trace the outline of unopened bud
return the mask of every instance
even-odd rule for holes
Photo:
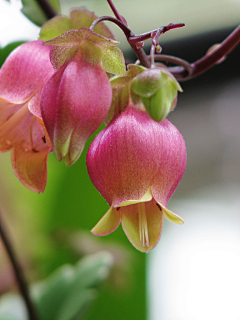
[[[135,93],[139,95],[145,107],[147,112],[152,119],[159,122],[166,118],[166,117],[171,110],[173,110],[176,104],[177,96],[177,91],[182,91],[181,87],[173,76],[166,71],[162,69],[158,68],[152,68],[154,69],[149,69],[143,72],[134,78],[132,84],[132,88]]]

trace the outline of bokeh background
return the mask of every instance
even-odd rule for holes
[[[43,279],[62,264],[74,263],[87,254],[103,250],[109,251],[114,256],[114,266],[108,279],[100,288],[98,297],[86,315],[86,319],[186,320],[240,319],[238,304],[240,296],[240,135],[240,47],[238,46],[223,62],[197,78],[181,84],[185,93],[179,95],[178,105],[169,118],[184,136],[188,152],[187,168],[182,180],[168,206],[184,218],[186,224],[179,226],[165,221],[162,237],[157,247],[148,255],[139,253],[131,246],[120,227],[112,234],[103,238],[94,237],[89,231],[109,207],[93,186],[88,176],[85,164],[86,148],[84,153],[75,165],[68,168],[62,163],[58,163],[53,154],[48,157],[48,183],[44,194],[36,194],[24,188],[13,174],[10,162],[10,153],[0,155],[0,210],[29,282]],[[116,0],[114,2],[135,33],[142,33],[170,23],[184,22],[186,27],[171,31],[163,36],[160,43],[165,54],[172,54],[192,62],[202,57],[211,46],[222,41],[240,23],[240,0],[220,0],[198,1],[192,0],[132,1]],[[35,40],[40,30],[19,13],[19,1],[8,2],[0,0],[0,44],[3,47],[14,40]],[[70,7],[85,6],[98,15],[112,14],[105,0],[85,1],[62,1],[63,14],[67,14]],[[14,287],[14,278],[3,248],[0,243],[0,290],[1,294]],[[114,27],[122,48],[129,59],[135,59],[121,33]],[[0,58],[4,59],[6,50],[1,50]]]

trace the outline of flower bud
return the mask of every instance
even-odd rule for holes
[[[139,95],[142,101],[149,116],[154,120],[159,122],[165,119],[169,112],[173,110],[176,104],[177,96],[177,91],[182,91],[181,87],[173,76],[165,70],[158,68],[153,68],[145,71],[140,74],[133,79],[132,84],[132,88],[135,93]]]

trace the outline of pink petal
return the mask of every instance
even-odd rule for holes
[[[80,155],[84,147],[86,141],[91,135],[100,125],[104,119],[110,107],[112,95],[111,86],[107,77],[100,65],[93,65],[81,59],[77,56],[66,66],[62,66],[52,77],[45,86],[43,90],[41,103],[43,119],[54,147],[55,154],[60,161],[63,157],[69,165],[76,161]]]
[[[123,203],[133,199],[140,200],[147,190],[156,183],[160,184],[164,188],[163,193],[169,195],[169,190],[164,190],[169,186],[156,180],[160,178],[169,179],[164,175],[169,175],[166,169],[161,175],[161,167],[167,167],[169,150],[173,146],[168,144],[169,140],[168,135],[168,121],[165,120],[160,123],[153,120],[143,111],[138,110],[134,107],[129,106],[118,118],[114,120],[95,138],[88,151],[87,158],[87,165],[89,174],[95,186],[107,201],[115,207],[119,206]]]
[[[148,231],[149,241],[148,245],[142,245],[140,242],[139,217],[138,205],[132,205],[125,207],[120,208],[121,213],[122,217],[122,227],[129,240],[136,249],[142,252],[148,252],[156,246],[159,241],[162,232],[163,222],[163,213],[156,204],[157,203],[153,200],[145,203],[146,209],[147,227]]]
[[[22,140],[18,143],[14,145],[12,153],[12,164],[14,172],[18,178],[25,186],[34,191],[39,192],[43,192],[46,186],[47,178],[47,161],[48,155],[51,150],[51,146],[47,138],[41,125],[36,118],[29,113],[30,115],[25,121],[31,122],[28,126],[27,136],[19,127],[19,135],[23,134],[22,135]]]
[[[110,208],[106,213],[95,226],[91,231],[94,235],[100,236],[104,236],[107,235],[116,230],[119,225],[121,220],[121,216],[119,212],[119,210],[115,209],[112,207],[110,207]]]
[[[50,47],[46,46],[42,46],[43,41],[34,41],[32,42],[24,43],[13,51],[7,59],[0,71],[0,97],[5,100],[15,104],[21,104],[27,101],[36,93],[35,99],[29,105],[31,112],[37,116],[41,117],[39,106],[39,98],[42,87],[49,77],[53,74],[54,70],[49,58]]]
[[[43,192],[46,186],[47,178],[47,158],[51,148],[45,148],[47,149],[37,152],[31,150],[25,151],[24,146],[22,145],[17,145],[12,152],[12,164],[14,172],[18,179],[28,188],[33,191],[39,192]]]
[[[21,143],[21,141],[25,139],[25,136],[29,136],[29,128],[32,117],[28,109],[27,103],[24,105],[11,105],[7,108],[0,108],[0,152],[5,152],[11,149],[15,145]]]
[[[157,202],[166,207],[169,200],[176,188],[185,170],[187,156],[186,152],[186,148],[184,140],[182,136],[175,126],[167,120],[161,122],[164,133],[164,144],[162,147],[161,152],[163,153],[163,157],[161,162],[157,169],[152,189],[151,190],[154,198]]]

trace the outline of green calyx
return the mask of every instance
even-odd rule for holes
[[[125,66],[125,62],[123,54],[120,49],[115,46],[120,43],[114,40],[106,38],[94,32],[87,28],[83,27],[83,28],[68,31],[55,38],[48,41],[44,42],[44,45],[51,45],[51,52],[50,54],[51,62],[56,70],[60,68],[64,63],[66,61],[71,60],[75,54],[82,56],[86,60],[91,63],[95,64],[100,63],[105,71],[109,73],[120,75],[124,75],[126,73]]]
[[[128,65],[128,70],[124,76],[116,76],[111,78],[110,81],[112,87],[112,91],[113,95],[111,107],[109,112],[105,120],[107,124],[116,116],[120,115],[127,107],[131,102],[136,104],[140,101],[140,97],[132,90],[131,84],[133,79],[147,69],[144,67],[137,65]]]
[[[153,68],[145,71],[135,77],[132,82],[132,91],[139,95],[144,105],[147,112],[152,119],[159,122],[165,119],[169,112],[173,110],[176,104],[177,96],[177,91],[181,91],[181,87],[173,76],[166,71],[162,69],[158,68]]]
[[[60,15],[59,15],[46,22],[42,27],[40,31],[39,40],[43,40],[47,41],[53,39],[70,30],[79,29],[84,27],[89,28],[95,19],[99,18],[91,12],[83,9],[75,9],[70,12],[70,18]],[[107,38],[115,39],[113,35],[109,28],[102,22],[101,22],[95,27],[94,31],[99,34]]]
[[[132,88],[135,93],[142,97],[149,97],[153,95],[160,88],[166,83],[167,79],[167,75],[159,70],[161,69],[153,68],[155,69],[150,69],[143,72],[134,78],[132,82]]]

